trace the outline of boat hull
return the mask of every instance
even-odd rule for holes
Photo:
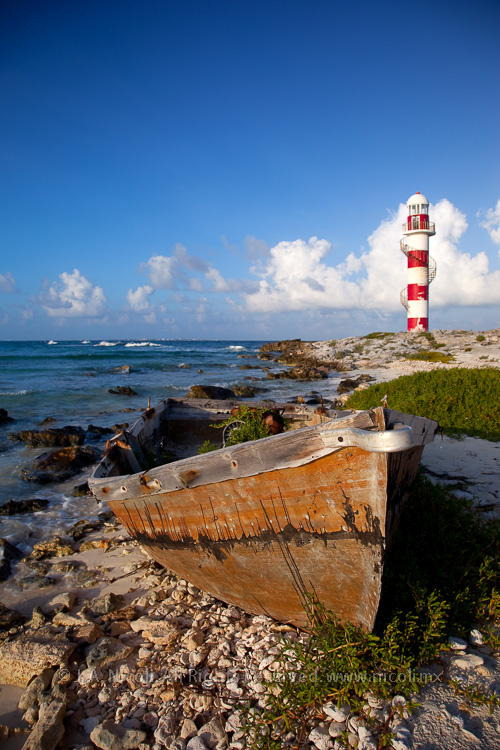
[[[313,598],[333,609],[340,620],[353,622],[368,629],[372,629],[379,602],[383,557],[386,540],[386,520],[388,473],[388,454],[367,452],[357,448],[346,448],[301,466],[160,494],[147,498],[110,503],[113,512],[156,561],[209,593],[253,613],[262,613],[304,628],[308,622],[308,602]],[[404,465],[418,465],[419,455]]]
[[[307,628],[314,601],[333,611],[340,621],[348,621],[372,630],[379,604],[385,548],[391,540],[405,493],[417,473],[423,446],[433,438],[436,422],[380,408],[346,415],[256,441],[245,443],[141,470],[137,468],[145,446],[156,444],[163,434],[171,435],[174,423],[177,435],[186,405],[166,403],[164,410],[148,410],[130,433],[118,435],[88,482],[97,498],[106,501],[120,521],[158,563],[216,597],[249,611]],[[188,406],[195,425],[214,418],[211,410],[203,418],[203,408]]]

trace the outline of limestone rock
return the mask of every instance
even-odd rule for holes
[[[51,613],[57,613],[63,611],[68,611],[72,608],[76,601],[76,595],[71,592],[64,592],[57,595],[50,600],[46,606],[45,610]]]
[[[17,636],[14,640],[3,643],[0,647],[0,683],[25,687],[33,677],[41,673],[48,667],[61,665],[66,663],[75,646],[61,634],[46,626],[33,631],[29,630]]]
[[[104,666],[115,661],[126,658],[132,651],[131,647],[126,646],[116,639],[111,637],[104,637],[96,641],[87,651],[86,661],[88,667],[100,666]]]
[[[31,553],[30,558],[37,560],[54,557],[63,557],[71,555],[74,551],[73,547],[66,542],[63,541],[61,537],[57,536],[51,539],[35,544]]]
[[[90,734],[90,738],[95,746],[104,750],[132,750],[140,745],[146,738],[146,732],[134,729],[125,729],[117,725],[110,721],[105,721],[94,728]]]
[[[47,702],[40,705],[38,720],[28,738],[23,746],[22,750],[51,750],[58,745],[64,734],[64,729],[63,722],[66,709],[66,702],[60,699]]]
[[[24,711],[30,708],[34,705],[38,705],[41,701],[40,699],[42,695],[47,689],[50,686],[54,672],[54,668],[46,668],[38,675],[32,679],[24,692],[21,696],[18,703],[18,708]]]
[[[110,592],[102,597],[94,600],[93,601],[90,606],[93,613],[97,615],[106,615],[120,609],[123,605],[124,601],[123,595]]]

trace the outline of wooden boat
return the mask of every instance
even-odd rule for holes
[[[404,494],[416,474],[424,445],[433,439],[437,422],[379,407],[372,410],[319,415],[299,405],[286,405],[285,414],[293,427],[282,434],[197,455],[191,455],[206,437],[221,441],[221,431],[210,426],[226,418],[235,402],[167,399],[154,408],[148,408],[130,430],[116,434],[88,483],[98,500],[107,501],[116,516],[157,562],[209,593],[253,613],[263,613],[301,627],[307,626],[307,601],[314,597],[344,620],[372,629],[380,598],[384,550],[390,541]]]

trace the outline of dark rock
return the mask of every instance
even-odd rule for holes
[[[238,369],[243,370],[257,369],[257,366],[247,364],[243,364],[238,366]]]
[[[72,537],[74,541],[78,541],[88,534],[100,528],[102,524],[98,521],[90,521],[82,519],[77,522],[72,526],[68,530],[68,534]]]
[[[0,515],[15,515],[35,512],[43,510],[48,506],[49,501],[47,499],[37,498],[26,500],[10,500],[2,506],[0,506]]]
[[[337,393],[342,394],[346,393],[354,389],[358,384],[356,380],[351,378],[348,378],[341,380],[337,388]]]
[[[337,393],[340,395],[348,392],[359,386],[361,383],[374,381],[375,379],[374,377],[367,374],[362,374],[354,378],[348,378],[341,380],[337,388]]]
[[[119,395],[125,395],[129,396],[138,395],[136,391],[129,386],[115,386],[114,388],[108,389],[108,393]]]
[[[103,436],[113,434],[112,428],[97,426],[98,425],[89,424],[87,428],[87,432],[100,436]]]
[[[30,588],[34,587],[39,588],[43,588],[54,585],[58,582],[56,579],[47,575],[38,573],[33,573],[23,577],[17,581],[17,585],[22,589]]]
[[[53,564],[51,568],[54,573],[71,573],[82,570],[86,569],[85,563],[80,561],[68,560],[63,560]]]
[[[119,432],[128,428],[129,427],[129,423],[127,422],[123,422],[125,423],[118,423],[112,426],[112,428],[115,433],[115,434]]]
[[[179,368],[184,369],[189,369],[191,368],[191,364],[187,363],[180,363],[178,366]]]
[[[16,421],[11,417],[9,416],[7,410],[0,408],[0,424],[10,423],[11,422]]]
[[[78,485],[74,486],[72,493],[74,497],[80,497],[92,495],[87,481]]]
[[[11,564],[22,557],[22,555],[16,547],[5,539],[0,538],[0,581],[5,580],[11,574]]]
[[[188,392],[186,398],[199,399],[207,399],[228,400],[236,397],[234,391],[226,388],[206,385],[193,385]]]
[[[8,630],[11,628],[24,623],[26,621],[26,617],[14,610],[10,609],[0,602],[0,630]]]
[[[51,416],[48,416],[42,420],[39,424],[39,426],[42,426],[56,422],[56,420],[55,418]]]
[[[85,439],[85,434],[82,428],[73,426],[67,426],[60,428],[51,428],[42,431],[32,430],[27,430],[14,433],[9,433],[9,439],[25,443],[31,447],[56,447],[81,445]]]
[[[259,390],[263,390],[252,386],[246,385],[236,384],[238,385],[233,385],[232,389],[236,395],[236,396],[244,398],[251,398],[257,394]]]
[[[100,456],[100,452],[89,446],[70,446],[50,452],[46,452],[37,457],[30,465],[22,469],[20,475],[22,479],[39,483],[59,482],[69,478],[80,472],[84,468],[96,462]]]
[[[299,380],[311,380],[324,379],[328,377],[328,369],[325,367],[315,367],[307,365],[301,365],[294,367],[288,372],[287,377]]]
[[[132,367],[129,365],[121,365],[123,366],[118,366],[111,369],[110,371],[116,373],[121,373],[128,374],[132,371]]]

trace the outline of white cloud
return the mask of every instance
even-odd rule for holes
[[[329,264],[326,259],[333,246],[329,241],[315,237],[282,242],[271,248],[267,263],[263,266],[257,291],[245,295],[246,308],[253,312],[274,312],[319,309],[370,309],[382,311],[399,310],[399,293],[406,283],[406,263],[399,246],[407,210],[405,205],[401,203],[396,214],[381,223],[368,239],[369,250],[358,256],[352,253],[343,261],[336,264]],[[431,304],[436,306],[447,305],[480,305],[500,302],[500,271],[489,271],[488,257],[483,251],[473,255],[460,251],[457,246],[467,227],[465,216],[448,200],[444,199],[431,208],[431,219],[436,222],[437,234],[430,241],[430,251],[437,263],[437,276],[431,288]]]
[[[0,291],[7,293],[10,293],[15,291],[16,284],[15,280],[13,276],[10,272],[3,274],[0,273]]]
[[[485,219],[480,225],[487,230],[492,240],[496,244],[500,244],[500,198],[497,202],[495,207],[487,210]]]
[[[142,311],[149,310],[150,306],[150,302],[149,298],[154,290],[152,286],[148,285],[144,285],[136,288],[135,290],[129,289],[127,295],[127,301],[131,309],[138,312]]]
[[[45,299],[42,304],[49,316],[62,318],[69,317],[100,317],[105,308],[106,298],[102,288],[91,283],[78,269],[74,269],[72,273],[62,272],[59,277],[60,281],[51,283]]]
[[[229,291],[230,286],[228,282],[216,268],[210,267],[205,274],[206,278],[212,283],[214,291],[219,292],[224,292]]]

